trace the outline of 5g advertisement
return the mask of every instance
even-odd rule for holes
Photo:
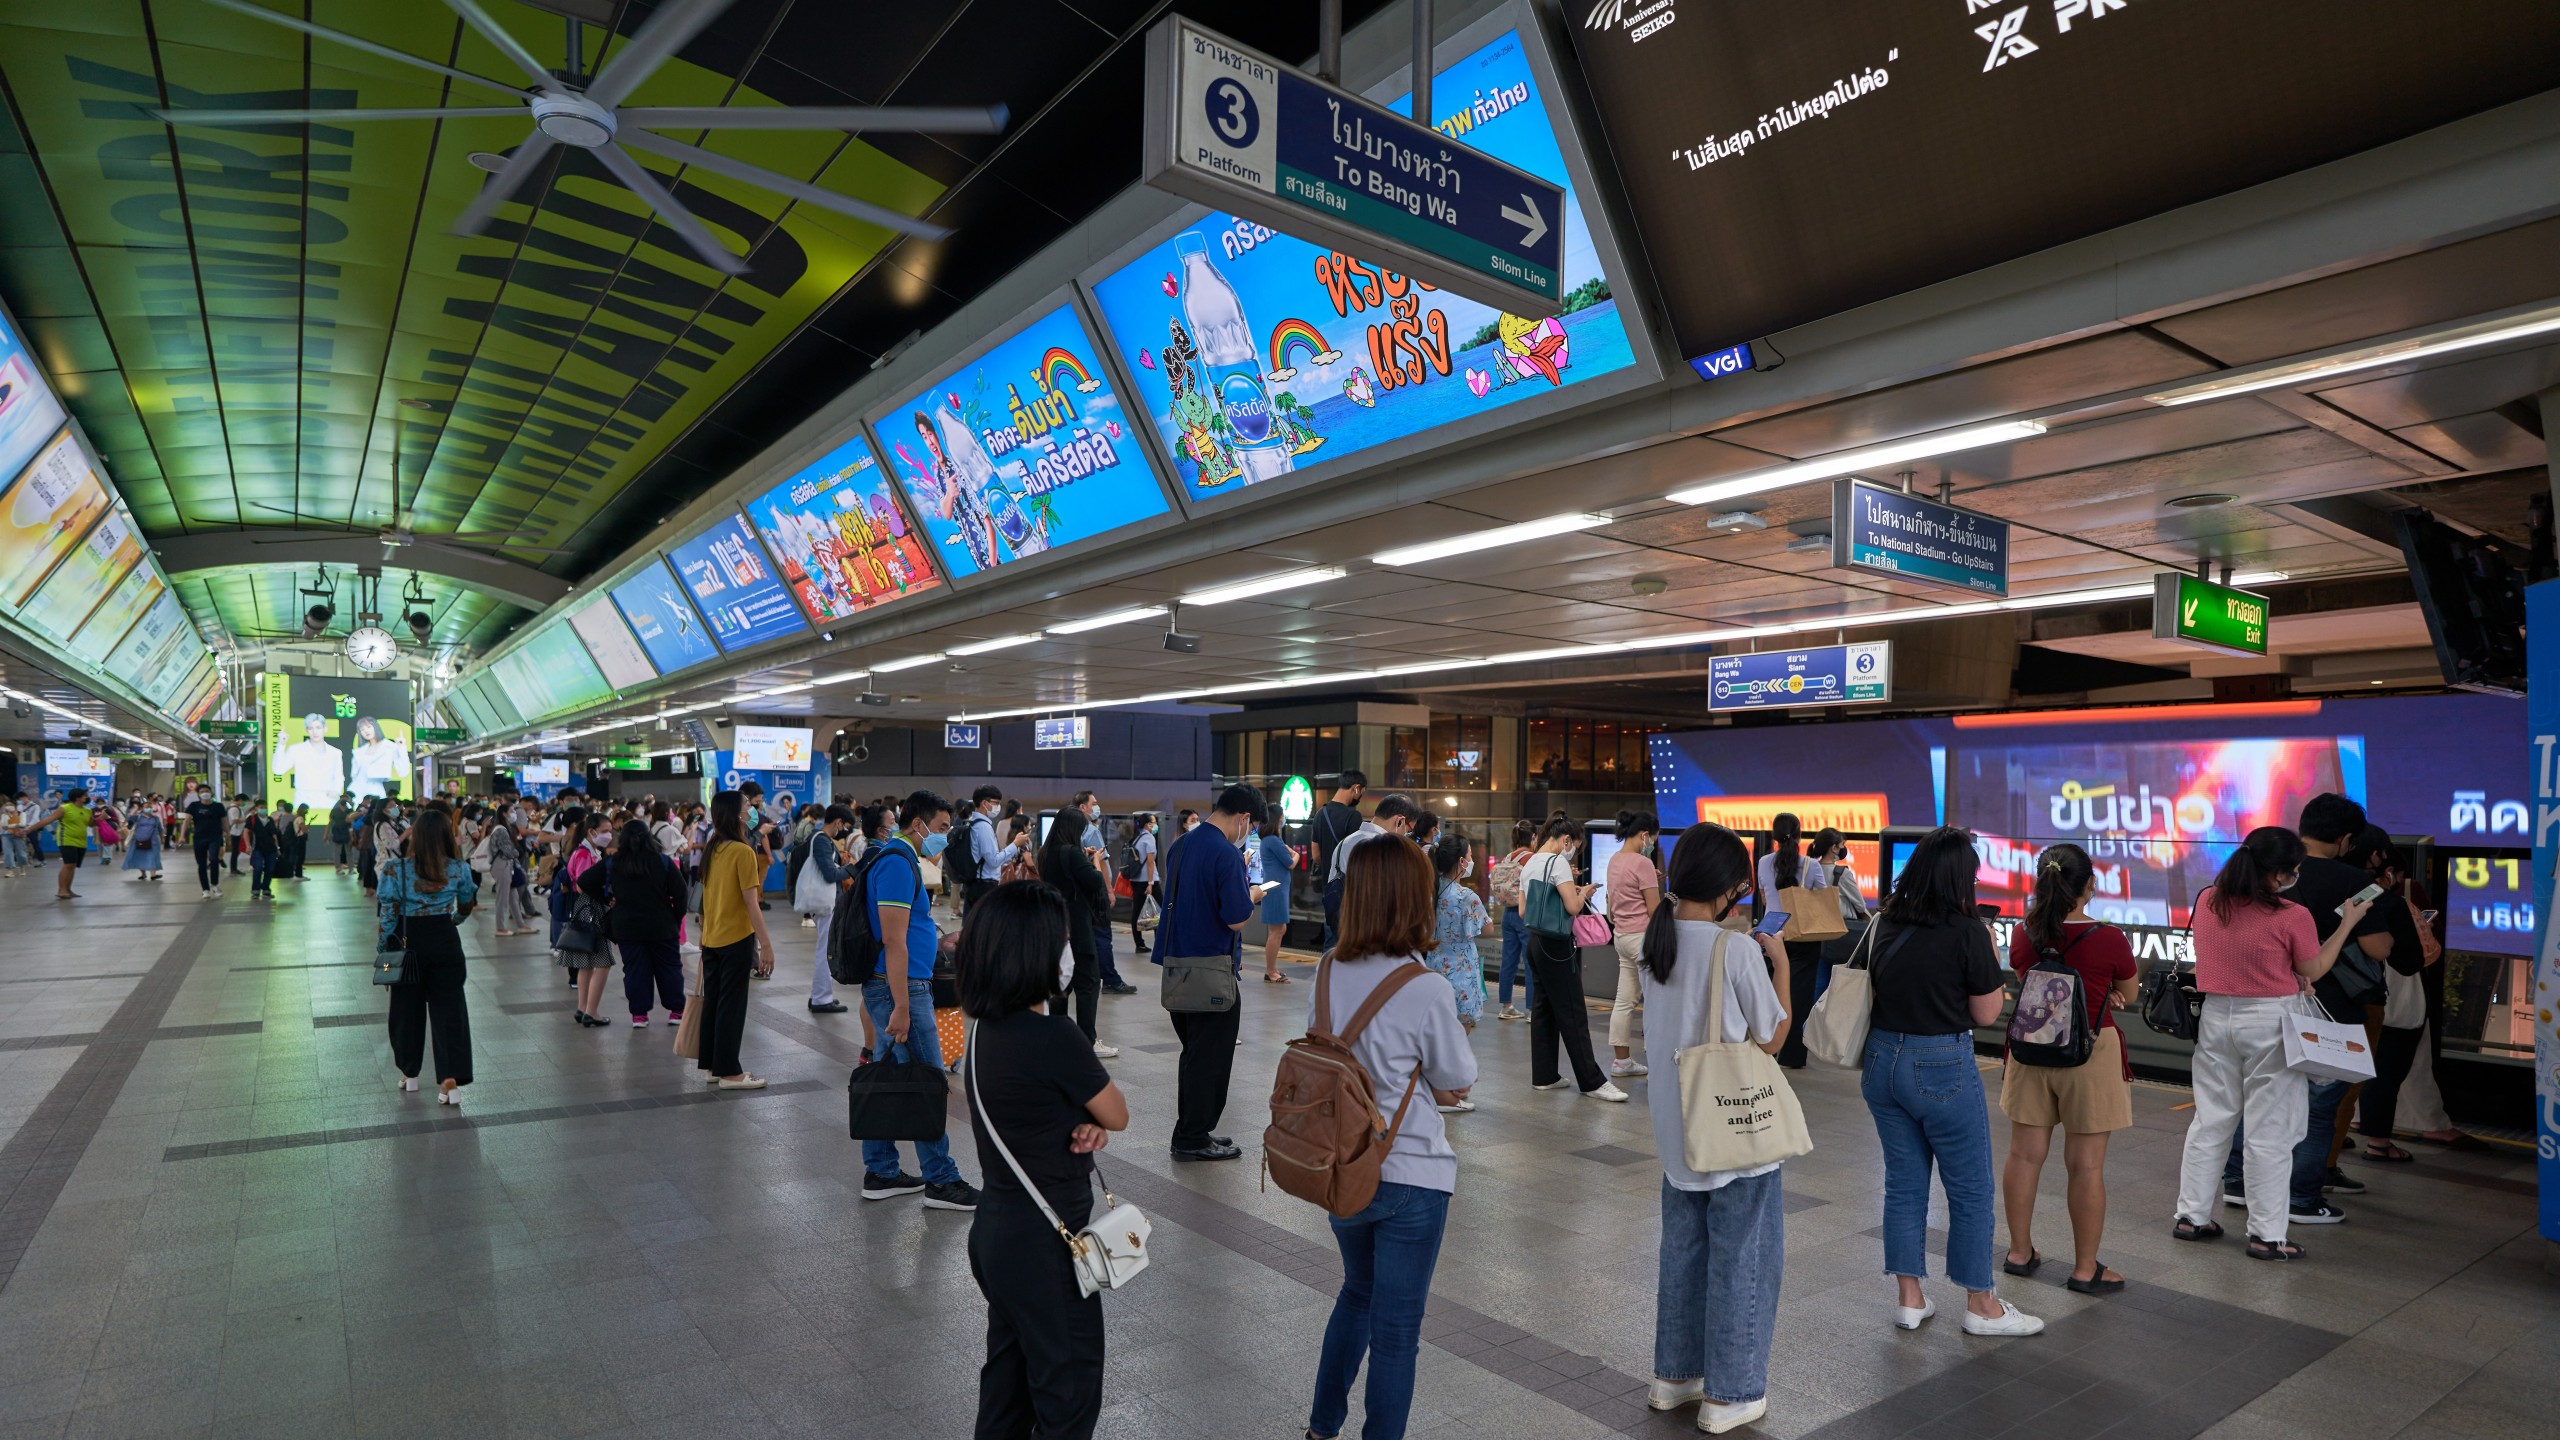
[[[258,710],[265,752],[266,801],[282,799],[325,813],[341,796],[413,798],[412,693],[406,681],[265,673],[259,677]]]

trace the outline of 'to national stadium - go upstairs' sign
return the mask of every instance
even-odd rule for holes
[[[1546,314],[1562,299],[1563,188],[1476,151],[1377,103],[1322,82],[1175,16],[1148,32],[1144,181],[1152,186],[1351,254],[1506,311]]]

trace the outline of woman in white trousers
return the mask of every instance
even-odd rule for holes
[[[2280,894],[2293,884],[2306,852],[2294,832],[2272,825],[2251,832],[2199,899],[2192,915],[2197,984],[2204,1001],[2190,1070],[2195,1107],[2185,1143],[2174,1237],[2205,1242],[2223,1235],[2214,1215],[2235,1124],[2243,1127],[2250,1257],[2274,1261],[2301,1259],[2302,1249],[2288,1241],[2291,1152],[2307,1130],[2307,1077],[2285,1067],[2283,1028],[2306,1004],[2304,987],[2326,973],[2370,902],[2345,904],[2327,941],[2320,941],[2311,913]]]

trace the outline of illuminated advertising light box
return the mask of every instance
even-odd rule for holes
[[[410,684],[401,680],[302,675],[270,672],[259,675],[257,698],[270,799],[284,797],[325,813],[342,793],[352,793],[359,801],[378,796],[402,798],[412,795],[413,705]]]
[[[807,625],[787,590],[775,577],[770,559],[739,516],[729,514],[699,534],[670,548],[666,556],[723,652],[804,633]]]
[[[101,601],[140,564],[145,547],[128,518],[111,508],[69,553],[43,583],[21,617],[35,631],[58,642],[67,642],[82,626]]]
[[[177,712],[189,727],[195,725],[213,710],[224,692],[224,686],[219,668],[208,656],[200,666],[187,699],[181,703]]]
[[[519,767],[519,782],[526,785],[564,786],[570,782],[570,771],[569,762],[564,759],[529,762]]]
[[[0,481],[19,473],[62,425],[62,402],[54,398],[52,386],[47,385],[8,311],[0,308]]]
[[[488,711],[498,728],[511,728],[524,724],[527,718],[517,707],[503,685],[499,684],[494,676],[485,672],[473,682],[476,694],[483,708]]]
[[[0,496],[0,602],[12,610],[22,609],[52,570],[110,507],[110,498],[73,435],[66,429],[37,455]]]
[[[113,759],[90,754],[86,749],[70,748],[48,748],[44,751],[46,775],[72,779],[95,778],[112,778],[115,766]]]
[[[566,713],[610,699],[611,689],[573,630],[567,624],[553,623],[529,637],[525,642],[490,664],[489,673],[514,699],[518,709],[528,720]]]
[[[662,566],[650,565],[612,589],[610,597],[660,674],[671,674],[717,658],[720,652],[674,574]]]
[[[109,675],[156,705],[159,691],[164,685],[163,674],[173,663],[184,665],[201,646],[175,595],[165,592],[110,655],[103,668]]]
[[[1006,334],[872,420],[893,474],[952,578],[970,577],[1170,512],[1149,460],[1072,304],[1062,303]]]
[[[822,625],[847,620],[874,606],[939,585],[923,536],[910,525],[868,443],[857,435],[745,506],[748,517],[810,621]]]
[[[570,615],[568,622],[607,683],[615,692],[633,688],[656,678],[657,671],[606,596],[598,596]]]
[[[1259,484],[1284,482],[1380,445],[1453,424],[1477,425],[1503,408],[1631,367],[1633,351],[1589,224],[1575,196],[1551,116],[1518,32],[1508,31],[1439,71],[1433,87],[1440,131],[1519,169],[1563,185],[1563,300],[1552,314],[1514,315],[1434,289],[1371,262],[1219,213],[1202,214],[1090,284],[1115,349],[1191,503],[1229,498]]]
[[[813,744],[813,731],[806,728],[742,725],[736,727],[734,764],[743,769],[773,771],[807,771],[810,767]]]
[[[164,582],[147,563],[131,569],[123,580],[91,614],[71,638],[68,650],[80,661],[94,665],[101,663],[131,628],[167,589]]]
[[[1979,898],[2021,915],[2042,848],[2064,840],[2084,847],[2097,865],[2097,890],[2089,913],[2115,923],[2163,928],[2187,925],[2193,900],[2252,827],[2296,824],[2304,801],[2329,791],[2364,803],[2373,822],[2395,833],[2434,835],[2441,844],[2528,844],[2530,775],[2522,702],[2508,697],[2456,695],[2012,713],[1826,724],[1817,732],[1779,726],[1678,732],[1658,737],[1652,751],[1657,800],[1666,828],[1708,819],[1753,835],[1781,809],[1798,814],[1808,834],[1825,825],[1871,837],[1889,826],[1961,825],[1977,836]]]

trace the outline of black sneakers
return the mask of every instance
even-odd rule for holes
[[[2321,1187],[2323,1191],[2347,1194],[2365,1194],[2369,1188],[2365,1183],[2350,1176],[2337,1167],[2330,1167]]]
[[[1213,1137],[1208,1145],[1197,1147],[1172,1147],[1171,1156],[1175,1161],[1193,1162],[1225,1161],[1239,1158],[1242,1152],[1239,1147]]]
[[[2289,1220],[2291,1224],[2318,1224],[2322,1225],[2342,1223],[2348,1218],[2345,1212],[2331,1205],[2324,1200],[2310,1207],[2294,1206],[2289,1207]]]
[[[964,1181],[928,1184],[923,1186],[925,1197],[922,1203],[926,1208],[965,1212],[972,1212],[978,1207],[979,1191]]]
[[[915,1193],[927,1189],[926,1183],[919,1177],[902,1172],[894,1177],[883,1177],[866,1171],[861,1188],[861,1197],[867,1201],[882,1200]]]

